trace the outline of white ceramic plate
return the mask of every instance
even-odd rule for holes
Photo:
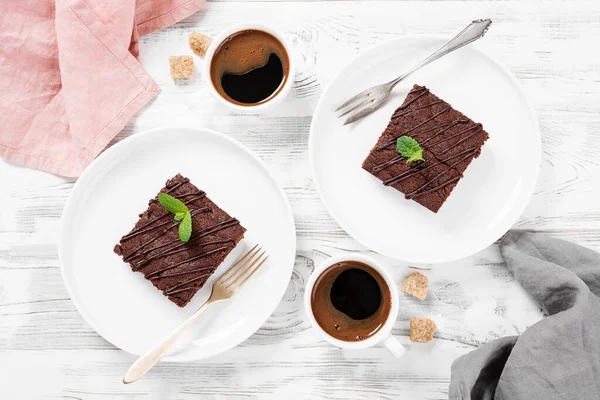
[[[541,160],[541,141],[536,117],[515,79],[508,70],[471,45],[442,58],[419,71],[397,86],[388,102],[373,114],[349,126],[343,126],[334,113],[335,108],[345,100],[365,88],[391,80],[423,59],[446,42],[447,38],[424,36],[410,36],[379,45],[362,54],[334,79],[320,100],[313,118],[309,144],[312,169],[318,191],[331,214],[343,229],[364,245],[381,254],[410,262],[435,263],[460,259],[482,250],[503,235],[516,221],[529,201],[537,179]],[[421,84],[475,121],[482,123],[490,136],[479,158],[474,160],[439,212],[435,214],[413,201],[404,199],[403,195],[363,170],[361,165],[387,124],[393,112],[403,101],[414,84]]]
[[[270,258],[253,277],[231,300],[212,305],[176,345],[166,360],[177,361],[201,359],[221,353],[239,344],[256,331],[274,311],[286,290],[294,264],[296,243],[293,217],[286,197],[259,158],[235,140],[216,132],[204,129],[161,128],[133,136],[108,149],[89,166],[76,183],[65,207],[60,238],[59,253],[64,281],[74,303],[87,322],[104,338],[119,348],[137,355],[141,355],[187,318],[207,299],[213,282],[257,242],[270,253]],[[139,273],[135,273],[112,250],[121,237],[131,229],[148,203],[164,185],[165,181],[178,173],[188,177],[225,211],[238,218],[247,230],[245,238],[227,258],[211,278],[186,307],[179,309]]]

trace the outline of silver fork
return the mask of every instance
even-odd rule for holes
[[[339,118],[348,115],[344,125],[352,123],[368,115],[377,109],[388,99],[393,88],[400,82],[416,71],[434,61],[484,36],[492,22],[490,19],[483,19],[474,21],[452,39],[424,60],[415,66],[410,70],[392,81],[369,88],[359,93],[338,107],[334,112],[341,112]]]
[[[145,375],[165,354],[184,330],[211,304],[231,298],[248,280],[258,269],[267,260],[268,256],[262,248],[256,245],[249,251],[238,261],[213,285],[211,294],[208,300],[193,314],[184,322],[164,339],[135,362],[128,370],[123,378],[123,383],[127,384],[136,381]]]

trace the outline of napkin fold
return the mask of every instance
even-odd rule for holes
[[[549,238],[541,234],[521,231],[510,231],[501,241],[500,250],[508,268],[527,292],[542,308],[547,317],[530,327],[520,336],[506,337],[487,344],[470,353],[459,358],[452,365],[449,399],[496,400],[538,400],[561,399],[596,400],[600,398],[600,254],[580,246],[562,240]]]
[[[0,15],[0,113],[2,120],[0,131],[0,157],[14,163],[65,176],[76,177],[106,146],[109,142],[141,108],[159,92],[159,88],[138,62],[138,37],[170,25],[192,14],[203,6],[205,0],[7,0]]]

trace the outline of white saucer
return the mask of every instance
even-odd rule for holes
[[[309,146],[312,170],[317,188],[329,211],[342,228],[357,240],[374,251],[393,258],[420,263],[436,263],[460,259],[482,250],[500,237],[516,222],[532,195],[541,163],[541,145],[539,129],[535,115],[514,77],[507,69],[478,50],[475,45],[470,45],[436,61],[399,84],[386,104],[373,114],[352,125],[344,126],[334,112],[335,108],[353,95],[368,87],[391,80],[423,59],[446,42],[447,38],[427,36],[407,36],[375,47],[361,55],[334,79],[320,100],[312,121]],[[435,94],[475,121],[483,124],[490,137],[484,146],[480,157],[473,161],[441,210],[435,214],[413,201],[404,199],[403,194],[383,184],[360,167],[386,126],[393,112],[403,101],[413,84],[425,85]]]
[[[196,310],[209,296],[212,283],[255,243],[260,243],[270,254],[269,260],[231,300],[212,305],[188,331],[165,360],[177,361],[201,359],[221,353],[241,343],[256,331],[274,311],[286,290],[294,264],[296,240],[293,217],[286,197],[259,158],[235,140],[216,132],[205,129],[162,128],[135,135],[122,141],[106,151],[90,165],[76,183],[64,209],[59,248],[61,267],[66,287],[79,312],[96,331],[115,346],[137,355],[144,353]],[[164,185],[165,181],[178,173],[186,176],[222,208],[240,221],[247,230],[245,238],[186,307],[181,309],[170,301],[139,273],[132,272],[129,265],[113,252],[113,247],[133,226],[149,202]]]

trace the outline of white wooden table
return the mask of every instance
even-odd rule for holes
[[[495,245],[467,259],[445,265],[415,266],[429,269],[430,296],[422,303],[403,296],[394,334],[407,335],[409,317],[418,315],[434,317],[440,330],[430,344],[414,344],[401,337],[409,352],[398,362],[381,347],[358,352],[342,351],[327,345],[311,330],[302,310],[303,286],[315,263],[336,252],[366,251],[334,223],[319,199],[309,172],[307,146],[309,127],[318,98],[337,71],[360,51],[384,40],[408,34],[433,33],[451,36],[473,19],[491,17],[495,23],[481,45],[516,74],[534,106],[541,125],[544,154],[542,169],[535,194],[516,227],[548,233],[600,250],[600,56],[600,5],[597,0],[509,1],[294,2],[208,2],[205,10],[167,29],[141,38],[141,61],[163,90],[159,96],[131,121],[117,139],[157,126],[172,124],[209,127],[227,133],[253,150],[267,163],[292,202],[298,234],[298,251],[294,272],[284,299],[265,325],[242,345],[219,357],[196,363],[158,365],[144,380],[126,387],[120,378],[134,358],[110,345],[93,331],[76,311],[63,285],[57,261],[57,236],[62,209],[73,183],[64,179],[0,162],[0,399],[46,398],[91,399],[116,398],[141,399],[242,398],[365,398],[446,399],[452,360],[493,339],[519,333],[542,316],[504,267]],[[271,114],[260,116],[231,115],[210,98],[199,76],[186,84],[175,85],[168,75],[167,56],[190,53],[185,39],[195,29],[212,35],[227,25],[250,18],[276,25],[285,32],[298,56],[298,69],[291,97]],[[393,268],[398,284],[412,268],[399,261],[383,260]]]

